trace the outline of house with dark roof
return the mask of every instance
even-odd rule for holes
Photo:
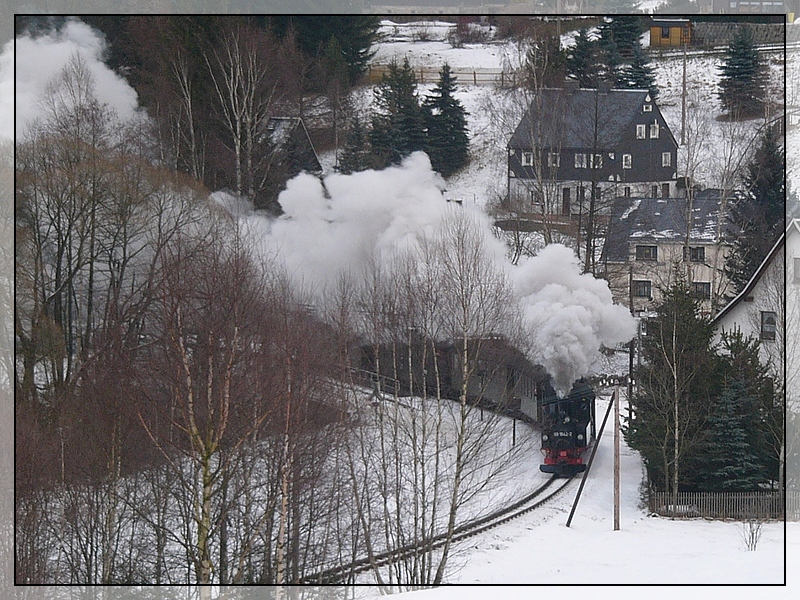
[[[586,213],[589,199],[593,196],[608,213],[611,199],[617,196],[670,198],[677,193],[677,143],[658,107],[646,90],[580,89],[574,81],[561,89],[543,89],[536,94],[509,141],[507,147],[508,200],[519,211],[552,215],[572,216]]]
[[[688,278],[694,290],[701,298],[703,310],[710,315],[730,291],[724,268],[730,245],[723,212],[727,201],[719,189],[693,190],[689,197],[669,198],[647,198],[617,197],[613,203],[609,227],[601,257],[601,261],[615,301],[631,307],[633,312],[641,314],[653,310],[662,300],[661,290],[669,288],[679,274]]]

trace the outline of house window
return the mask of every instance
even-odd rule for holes
[[[761,334],[760,338],[763,340],[776,340],[777,320],[777,316],[775,312],[763,311],[761,313]]]
[[[631,195],[631,189],[629,186],[625,186],[623,191],[624,197],[630,197]]]
[[[650,125],[650,137],[651,139],[655,139],[659,137],[659,127],[658,123],[654,123]]]
[[[570,188],[566,187],[563,188],[562,201],[562,215],[569,216],[571,211],[570,212],[571,206],[571,200],[570,196],[571,196]]]
[[[653,198],[657,198],[658,196],[658,185],[652,185],[651,188],[651,197]]]
[[[646,125],[644,124],[637,124],[636,127],[636,138],[639,139],[645,139],[646,137]]]
[[[632,167],[632,155],[630,154],[623,154],[622,157],[622,168],[625,169],[631,169]]]
[[[669,198],[670,196],[670,185],[669,183],[666,183],[662,184],[662,197],[665,198]]]
[[[651,281],[647,280],[632,280],[632,295],[635,297],[646,298],[651,299]]]
[[[598,169],[602,168],[602,164],[603,160],[602,154],[589,154],[589,163],[590,168],[594,169]]]
[[[578,188],[578,198],[581,202],[586,200],[586,191],[584,186],[580,185]]]
[[[666,27],[662,26],[661,29],[661,37],[664,38],[669,38],[670,36],[670,29],[667,25]]]
[[[574,168],[587,168],[587,155],[584,153],[576,153],[575,155]]]
[[[533,152],[529,152],[523,151],[522,154],[522,160],[521,162],[522,166],[533,166]]]
[[[647,104],[643,105],[643,112],[652,112],[652,105],[650,104]]]
[[[667,167],[671,166],[671,153],[669,152],[663,152],[662,155],[662,167]]]
[[[692,290],[695,295],[702,299],[710,299],[711,295],[711,286],[710,282],[692,282]]]
[[[653,246],[637,245],[635,248],[636,256],[636,260],[656,261],[658,253],[657,252],[658,249],[657,246]]]
[[[559,153],[550,152],[548,155],[548,167],[560,167],[560,157]]]
[[[800,284],[800,257],[796,257],[793,259],[794,277],[793,282],[796,284]]]
[[[705,262],[705,247],[689,247],[687,252],[687,247],[684,247],[684,260],[688,260],[691,262],[697,262],[701,263]]]

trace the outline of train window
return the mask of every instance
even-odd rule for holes
[[[765,311],[761,311],[761,340],[776,340],[777,316],[775,312]]]

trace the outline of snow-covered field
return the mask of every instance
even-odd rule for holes
[[[649,516],[640,505],[643,468],[640,457],[622,442],[620,531],[613,531],[613,438],[610,419],[570,528],[565,525],[577,488],[577,483],[550,505],[475,538],[452,561],[447,581],[460,584],[486,584],[553,585],[576,584],[662,585],[667,584],[724,586],[734,584],[783,585],[785,576],[792,588],[797,589],[800,558],[800,523],[764,523],[760,540],[755,551],[746,550],[742,523],[710,521],[699,519],[679,521]],[[524,588],[445,587],[412,594],[414,598],[437,600],[456,598],[526,598],[545,591]],[[651,588],[645,592],[650,597],[723,597],[727,598],[752,597],[753,588],[683,588],[679,590]],[[643,592],[628,588],[601,588],[590,596],[621,598],[638,596]],[[768,587],[756,592],[768,598],[791,598],[788,587]],[[598,406],[598,414],[604,414],[607,397]]]

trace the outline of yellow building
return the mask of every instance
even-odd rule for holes
[[[654,48],[669,47],[682,47],[685,43],[687,46],[691,44],[691,22],[687,19],[652,19],[650,26],[650,47]]]

